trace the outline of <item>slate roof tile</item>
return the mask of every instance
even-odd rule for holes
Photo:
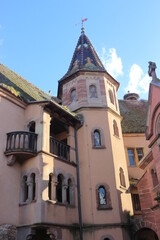
[[[119,100],[120,113],[123,118],[121,125],[122,125],[122,132],[125,133],[145,133],[146,125],[147,112],[148,102],[145,100]]]
[[[31,101],[35,101],[35,100],[39,101],[44,100],[50,100],[51,98],[51,96],[47,94],[34,85],[29,82],[2,64],[0,64],[0,84],[4,87],[5,87],[12,92],[15,92],[16,95],[22,99],[27,102]]]

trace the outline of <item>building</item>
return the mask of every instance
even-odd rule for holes
[[[124,100],[118,101],[117,94],[119,83],[106,71],[85,32],[83,27],[68,70],[59,82],[58,87],[58,97],[51,97],[0,63],[0,114],[1,118],[0,125],[0,188],[1,192],[0,203],[0,239],[24,239],[29,240],[46,239],[87,240],[91,239],[110,240],[129,240],[131,236],[129,219],[133,214],[132,201],[139,204],[139,193],[137,182],[144,174],[144,170],[138,168],[138,162],[148,151],[148,146],[145,137],[145,126],[147,102],[138,100],[136,94],[128,94]],[[133,204],[134,212],[141,215],[141,210]],[[133,104],[136,118],[131,117],[133,110]]]
[[[137,215],[141,214],[141,208],[138,191],[136,185],[139,179],[143,176],[144,172],[144,170],[140,168],[139,167],[138,165],[140,161],[143,157],[145,155],[148,153],[149,149],[148,147],[149,143],[146,139],[145,133],[146,127],[147,109],[148,105],[148,101],[144,100],[139,100],[139,95],[134,93],[129,93],[125,95],[123,100],[119,100],[119,104],[121,116],[123,117],[122,122],[122,129],[124,145],[125,150],[128,169],[128,172],[130,184],[130,190],[132,198],[132,202],[133,206],[134,214]]]
[[[155,240],[160,239],[160,225],[159,227],[160,219],[160,210],[159,206],[160,200],[159,190],[160,172],[160,161],[159,163],[160,155],[159,149],[160,143],[159,138],[160,129],[159,131],[160,113],[160,81],[157,77],[155,71],[156,67],[155,63],[149,62],[149,74],[152,78],[150,85],[149,93],[148,106],[147,116],[146,131],[146,138],[149,143],[149,150],[145,156],[141,160],[139,163],[139,167],[144,170],[144,174],[139,180],[137,184],[138,191],[140,199],[141,209],[141,215],[135,219],[135,229],[134,227],[135,235],[135,239],[144,239],[148,240],[152,239]]]

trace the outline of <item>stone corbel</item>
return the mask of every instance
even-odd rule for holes
[[[7,165],[9,166],[13,166],[16,161],[16,157],[13,155],[11,155],[7,157]]]

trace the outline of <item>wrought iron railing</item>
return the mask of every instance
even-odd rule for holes
[[[23,152],[36,153],[37,151],[37,134],[36,134],[32,132],[24,131],[14,131],[16,132],[11,132],[7,133],[6,153],[15,152]]]
[[[50,151],[51,153],[56,155],[60,158],[66,160],[68,160],[69,162],[70,158],[70,146],[60,141],[59,141],[52,137],[50,137]]]

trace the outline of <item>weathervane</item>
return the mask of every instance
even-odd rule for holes
[[[81,19],[82,25],[82,29],[83,27],[83,23],[89,19],[85,18],[83,19]]]
[[[88,18],[83,18],[85,19],[81,19],[82,25],[81,32],[82,34],[86,31],[84,31],[83,23],[88,20],[86,19]]]

